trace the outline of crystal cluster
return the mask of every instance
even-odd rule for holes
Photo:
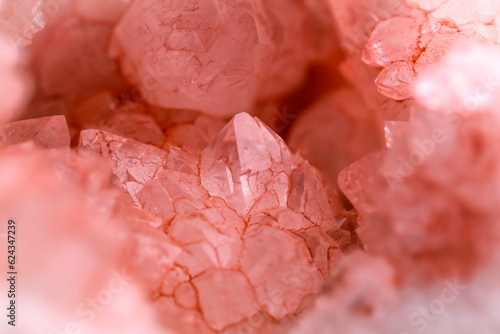
[[[412,92],[412,84],[422,71],[445,55],[454,46],[467,41],[481,41],[496,45],[499,41],[498,18],[500,3],[496,1],[469,0],[465,1],[449,1],[385,0],[373,1],[357,0],[351,1],[332,2],[333,11],[338,23],[342,42],[348,53],[348,57],[343,65],[345,77],[362,93],[368,104],[382,109],[388,118],[396,120],[407,119],[409,114],[409,106],[413,105]],[[387,99],[377,94],[375,90],[387,97]],[[391,100],[400,101],[396,104]],[[369,81],[375,81],[375,86]]]
[[[124,270],[128,265],[121,257],[135,241],[141,239],[141,234],[120,215],[116,214],[120,196],[107,183],[110,173],[107,161],[96,157],[82,156],[69,151],[69,133],[63,116],[44,119],[14,122],[1,130],[1,178],[0,185],[4,194],[0,203],[0,212],[19,223],[16,235],[16,271],[24,276],[17,284],[18,296],[16,300],[25,317],[36,321],[16,321],[16,333],[52,333],[78,330],[93,333],[136,333],[139,328],[150,333],[173,333],[156,322],[153,308],[144,298],[139,287]],[[6,256],[1,259],[1,266],[6,269],[8,265]],[[4,306],[9,302],[5,293],[0,300]],[[0,287],[8,292],[8,287],[3,280]],[[129,321],[120,325],[122,316],[128,317]],[[107,297],[111,290],[116,292],[110,301]],[[8,237],[2,233],[2,244],[6,243]],[[2,331],[8,333],[12,329],[2,326]]]
[[[230,333],[253,328],[256,321],[260,323],[254,330],[260,333],[270,333],[282,320],[292,317],[303,309],[311,296],[317,294],[321,284],[342,254],[329,234],[338,228],[333,216],[342,210],[338,199],[329,197],[316,171],[305,161],[292,155],[283,140],[261,122],[244,113],[238,115],[201,151],[173,146],[162,148],[149,143],[149,137],[142,137],[143,142],[127,137],[99,130],[81,131],[79,155],[69,152],[70,135],[64,117],[58,116],[7,123],[0,131],[2,142],[11,146],[3,153],[7,163],[16,159],[15,151],[20,150],[19,163],[28,164],[23,159],[40,159],[44,182],[54,182],[48,202],[61,191],[75,194],[68,204],[59,203],[71,212],[80,195],[92,206],[81,208],[89,215],[95,210],[113,219],[107,228],[118,230],[124,240],[115,240],[103,232],[103,246],[108,243],[112,264],[121,264],[137,275],[136,279],[144,284],[158,311],[173,322],[179,317],[183,323],[168,326],[181,332],[213,333],[218,332]],[[52,219],[50,231],[64,227],[65,212],[54,218],[42,213],[38,219]],[[98,271],[107,261],[85,258],[93,269]],[[79,273],[92,275],[85,266],[77,270],[69,270],[68,275]],[[128,200],[113,203],[101,198],[117,198],[127,196]],[[120,250],[128,255],[125,260],[116,259]],[[122,194],[112,192],[108,184],[122,190]],[[110,161],[111,174],[106,174],[106,160]],[[94,220],[88,228],[96,234]],[[20,169],[12,181],[26,172]],[[73,191],[65,188],[75,183],[77,188]],[[55,265],[61,265],[62,259],[54,258]],[[52,151],[37,151],[33,145]],[[88,244],[78,245],[88,253]],[[84,223],[88,219],[83,214],[79,219]],[[64,304],[71,309],[73,299]],[[33,216],[18,218],[34,221]],[[26,258],[37,256],[27,251]],[[52,243],[66,247],[56,239]],[[25,271],[33,270],[28,262]],[[95,173],[90,166],[97,163]],[[8,183],[3,189],[12,189]],[[92,209],[97,204],[103,208]],[[99,155],[108,159],[101,161]],[[79,279],[85,283],[85,276]]]
[[[168,317],[178,316],[191,318],[192,326],[199,332],[238,332],[253,317],[263,318],[261,333],[267,332],[286,316],[296,313],[309,295],[317,294],[320,284],[341,254],[334,241],[327,235],[337,229],[333,210],[341,205],[330,201],[316,172],[307,162],[295,159],[284,142],[261,122],[244,113],[235,116],[202,152],[170,146],[167,150],[99,130],[83,130],[80,137],[80,151],[92,151],[111,159],[113,172],[112,181],[126,193],[133,205],[151,216],[151,220],[172,239],[172,244],[182,247],[172,267],[163,272],[160,280],[150,283],[151,292],[158,295],[157,303]]]
[[[20,45],[25,45],[30,43],[33,35],[44,28],[45,22],[42,6],[43,0],[35,0],[5,1],[0,2],[0,23],[4,30]]]
[[[491,90],[487,96],[474,94],[487,88],[483,84],[487,78],[496,80],[499,66],[492,66],[498,59],[498,47],[475,44],[455,48],[439,62],[423,73],[416,87],[415,95],[419,103],[432,109],[418,108],[410,122],[386,122],[388,148],[366,156],[339,173],[339,185],[359,213],[361,225],[358,232],[365,245],[368,254],[357,254],[340,265],[344,267],[329,284],[329,290],[310,313],[292,333],[307,333],[341,325],[341,331],[345,333],[357,333],[365,331],[376,333],[440,333],[444,332],[469,333],[479,329],[483,333],[495,333],[500,323],[496,310],[500,288],[494,280],[500,269],[498,263],[500,232],[498,225],[498,212],[500,164],[498,149],[500,124],[496,108],[498,94]],[[480,97],[481,104],[472,109],[466,108],[461,102]],[[381,272],[376,280],[367,284],[363,277],[368,272]],[[439,86],[444,94],[438,95],[434,89]],[[452,76],[454,84],[446,86]]]
[[[165,108],[201,110],[209,114],[225,117],[253,109],[257,100],[279,95],[298,84],[303,76],[308,62],[325,56],[332,47],[328,40],[318,39],[319,35],[332,30],[333,22],[323,11],[328,9],[326,1],[294,1],[285,5],[282,1],[243,0],[235,3],[228,1],[184,1],[180,0],[166,1],[143,0],[134,2],[115,27],[110,52],[113,57],[119,59],[124,74],[135,84],[141,87],[148,102]]]
[[[500,193],[500,92],[499,1],[481,0],[218,0],[0,0],[0,205],[0,240],[3,248],[16,253],[17,263],[2,255],[0,266],[19,272],[16,298],[1,293],[0,305],[17,304],[16,333],[288,334],[333,333],[361,334],[470,333],[498,334],[499,328],[500,229],[498,224]],[[15,250],[5,231],[10,220],[18,225]],[[2,320],[0,332],[11,333],[13,329]],[[1,291],[12,287],[2,279]]]

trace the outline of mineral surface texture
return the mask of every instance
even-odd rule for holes
[[[86,130],[81,133],[80,152],[92,151],[109,158],[112,162],[113,180],[130,198],[134,205],[156,219],[156,228],[164,232],[181,250],[172,267],[161,273],[161,279],[150,286],[151,292],[158,296],[156,303],[166,317],[174,318],[181,314],[193,332],[238,332],[249,326],[249,321],[256,317],[263,320],[257,331],[267,333],[283,319],[299,313],[308,297],[317,294],[320,285],[341,255],[336,243],[328,235],[338,228],[333,216],[341,212],[331,212],[340,204],[332,203],[315,169],[305,161],[295,159],[283,140],[261,122],[247,114],[243,113],[235,116],[202,152],[171,147],[166,150],[128,138],[97,130]]]
[[[45,20],[42,9],[43,0],[4,0],[0,2],[0,23],[12,39],[19,45],[25,45],[31,43],[34,34],[44,28],[45,24]]]
[[[0,280],[1,334],[139,334],[500,334],[500,208],[500,0],[0,0],[0,268],[5,275]]]
[[[358,212],[361,226],[357,231],[368,252],[353,255],[338,267],[344,268],[329,283],[328,291],[292,333],[307,333],[339,328],[344,333],[358,333],[366,331],[374,333],[440,333],[444,330],[459,333],[470,333],[478,328],[485,333],[494,333],[499,325],[500,319],[493,309],[497,299],[499,288],[493,280],[499,271],[499,241],[498,212],[500,164],[498,150],[500,122],[497,111],[499,94],[492,89],[498,74],[498,46],[479,44],[470,44],[455,47],[437,63],[429,67],[418,81],[414,93],[421,107],[413,114],[411,122],[386,122],[387,148],[366,156],[341,172],[338,184]],[[368,281],[363,278],[373,272],[378,272],[376,279]],[[490,314],[484,322],[477,322],[483,312]]]
[[[258,99],[276,96],[300,83],[309,61],[324,57],[332,47],[332,43],[319,37],[318,33],[332,31],[332,19],[324,13],[328,8],[326,1],[293,1],[286,4],[279,0],[265,1],[261,0],[225,1],[206,0],[202,1],[187,1],[179,0],[167,1],[141,0],[134,1],[115,28],[110,51],[112,56],[119,60],[124,74],[135,84],[141,86],[148,102],[167,108],[201,110],[213,115],[228,116],[253,109]]]

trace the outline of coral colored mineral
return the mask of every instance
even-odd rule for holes
[[[0,266],[7,277],[0,280],[1,333],[186,334],[328,334],[499,333],[500,214],[500,91],[500,0],[0,0]]]

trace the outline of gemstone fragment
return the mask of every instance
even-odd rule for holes
[[[0,143],[4,143],[10,145],[31,141],[41,148],[69,149],[70,141],[70,136],[68,126],[64,116],[53,116],[36,119],[32,119],[8,123],[4,124],[0,124]]]

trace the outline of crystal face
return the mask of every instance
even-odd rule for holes
[[[0,17],[3,21],[2,24],[17,44],[22,45],[30,44],[34,34],[43,29],[45,25],[45,19],[43,11],[43,0],[23,0],[19,1],[5,0],[0,3]]]
[[[332,24],[320,11],[328,5],[322,0],[313,5],[311,1],[293,2],[285,6],[279,1],[243,0],[235,4],[229,1],[161,1],[143,0],[134,1],[115,28],[110,50],[111,55],[119,60],[123,71],[133,82],[141,87],[148,102],[167,108],[201,110],[207,113],[220,116],[234,115],[244,110],[251,110],[259,99],[278,95],[300,82],[309,60],[322,57],[331,47],[327,41],[318,40],[308,23],[311,19],[316,21],[314,29],[327,31],[332,29]],[[299,52],[308,47],[307,52]],[[241,106],[241,110],[233,106]]]
[[[8,252],[0,257],[0,263],[8,279],[0,280],[0,305],[7,313],[0,325],[0,333],[243,334],[364,333],[383,334],[499,333],[500,321],[498,314],[500,260],[498,210],[500,195],[500,92],[499,1],[483,0],[217,0],[0,0],[0,248]]]
[[[182,250],[173,263],[184,273],[181,278],[176,271],[165,274],[162,280],[176,284],[151,290],[161,295],[159,303],[170,303],[188,297],[193,287],[197,292],[194,302],[187,300],[180,303],[200,305],[199,313],[205,317],[202,325],[216,331],[231,328],[236,331],[258,313],[266,314],[277,321],[296,312],[306,297],[317,293],[321,283],[334,266],[341,253],[335,242],[327,233],[333,233],[338,227],[333,217],[341,212],[332,212],[333,205],[316,171],[305,161],[297,161],[281,138],[257,119],[243,113],[235,116],[201,152],[171,147],[166,150],[131,139],[96,130],[83,130],[80,139],[80,152],[91,151],[111,159],[114,181],[141,211],[156,218],[159,226]],[[182,289],[172,298],[164,289]],[[197,329],[201,324],[194,320],[190,325]]]

